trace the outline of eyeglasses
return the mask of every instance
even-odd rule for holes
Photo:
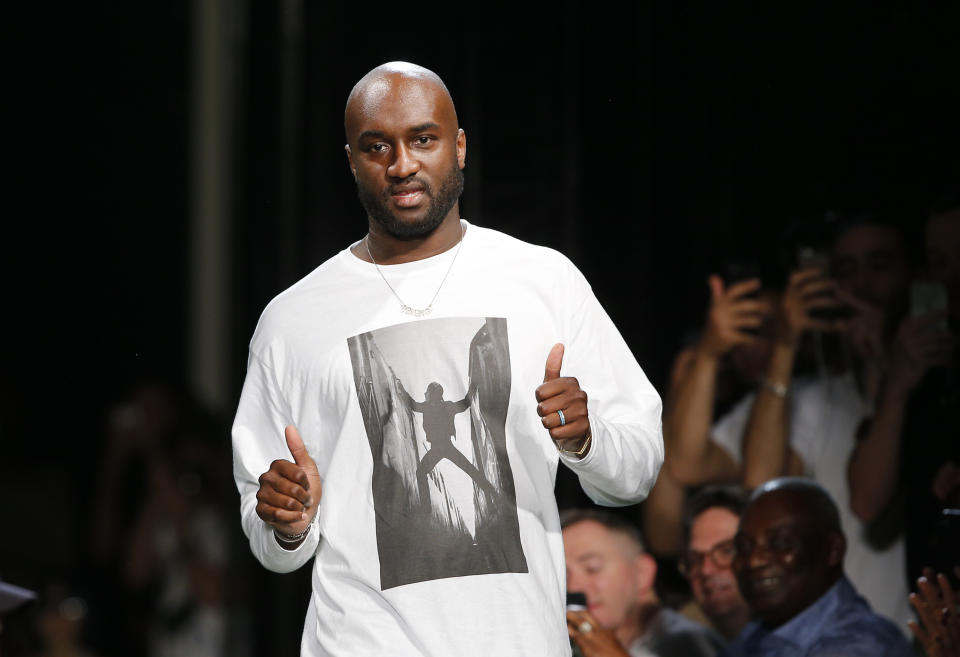
[[[736,549],[732,539],[716,544],[705,553],[694,550],[689,550],[681,559],[678,565],[681,572],[686,576],[690,576],[701,570],[705,558],[709,557],[714,566],[721,568],[725,568],[730,567],[736,554]]]

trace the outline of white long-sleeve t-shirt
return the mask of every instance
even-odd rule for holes
[[[409,656],[569,655],[564,611],[565,565],[553,483],[560,460],[576,472],[587,495],[602,505],[625,505],[641,501],[653,485],[663,459],[660,399],[580,272],[561,254],[465,222],[463,246],[417,262],[377,267],[343,250],[276,298],[264,310],[250,345],[248,370],[233,428],[234,474],[241,497],[242,524],[256,558],[272,571],[289,572],[314,558],[311,597],[303,633],[302,654],[309,657],[378,655]],[[275,459],[293,460],[284,441],[284,427],[296,425],[324,483],[315,527],[297,550],[283,550],[255,511],[259,477]],[[542,382],[548,353],[556,342],[565,345],[561,375],[577,377],[587,396],[593,444],[581,460],[560,454],[537,416],[535,390]],[[428,317],[402,314],[398,297],[413,307],[427,307],[448,270]]]

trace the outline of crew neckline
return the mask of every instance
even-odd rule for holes
[[[361,259],[352,252],[353,248],[360,244],[363,238],[352,243],[340,252],[340,259],[349,267],[359,271],[376,274],[377,267],[384,271],[403,272],[412,272],[430,269],[440,265],[445,266],[449,265],[449,260],[452,251],[458,248],[457,244],[441,252],[428,257],[404,263],[390,264],[377,264]],[[469,246],[465,241],[474,226],[465,219],[460,219],[463,229],[463,243],[460,249],[465,250]]]

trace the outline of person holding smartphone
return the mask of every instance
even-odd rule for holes
[[[876,411],[851,456],[849,464],[850,499],[853,510],[863,521],[872,522],[902,489],[907,512],[905,518],[908,580],[914,583],[926,567],[938,565],[934,537],[943,507],[950,505],[960,486],[960,383],[957,379],[957,329],[960,310],[960,200],[955,196],[936,205],[925,223],[925,278],[914,282],[910,289],[910,313],[899,323],[890,351],[887,370],[878,394]],[[958,558],[954,555],[954,564],[942,564],[948,574]]]

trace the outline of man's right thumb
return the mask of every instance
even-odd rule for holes
[[[288,448],[296,464],[302,466],[313,466],[313,461],[306,449],[302,439],[296,427],[292,425],[288,425],[285,429],[285,437]]]

